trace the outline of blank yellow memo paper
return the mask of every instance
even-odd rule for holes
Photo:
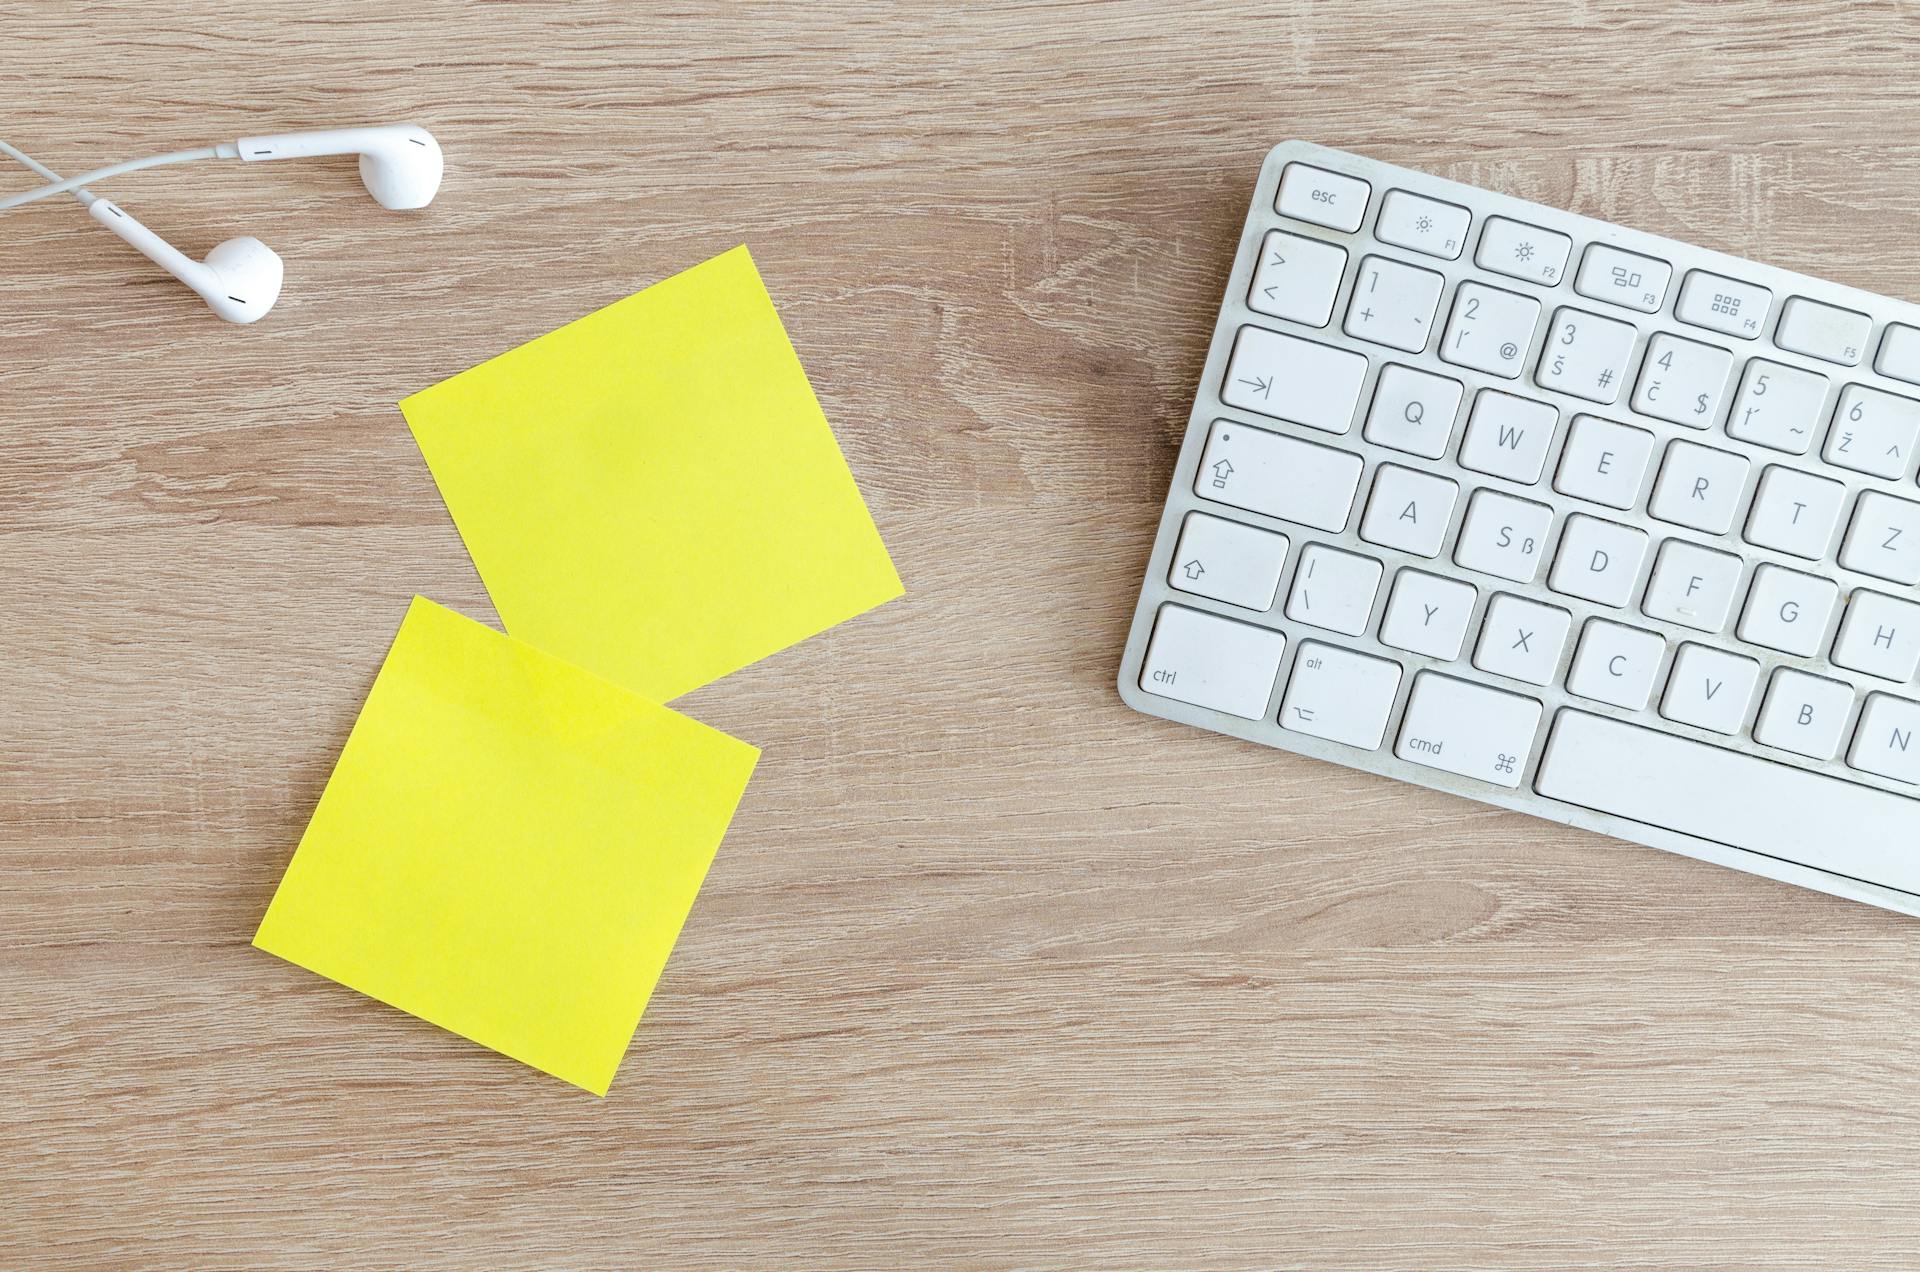
[[[658,701],[670,700],[901,594],[896,573],[747,249],[741,246],[403,400],[401,408],[501,618],[509,633]]]
[[[415,598],[253,942],[257,947],[598,1094],[605,1094],[758,758],[758,750],[421,598]]]

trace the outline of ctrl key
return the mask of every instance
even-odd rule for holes
[[[1394,754],[1405,761],[1510,788],[1518,788],[1530,754],[1541,712],[1541,704],[1534,699],[1423,670],[1414,679]]]
[[[1287,641],[1283,633],[1175,605],[1161,606],[1139,680],[1141,689],[1156,695],[1253,720],[1264,717]]]

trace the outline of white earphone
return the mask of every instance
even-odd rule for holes
[[[0,200],[0,211],[63,193],[72,193],[87,206],[92,217],[198,294],[218,316],[233,323],[252,323],[267,313],[278,298],[285,272],[280,257],[258,239],[240,236],[217,244],[201,262],[185,256],[116,204],[92,194],[87,185],[146,168],[213,157],[249,161],[357,154],[361,178],[370,195],[386,209],[408,210],[426,207],[437,193],[444,170],[443,152],[431,134],[415,124],[401,124],[253,137],[198,150],[182,151],[113,165],[65,180],[13,147],[0,142],[0,153],[7,153],[50,180],[48,185]]]

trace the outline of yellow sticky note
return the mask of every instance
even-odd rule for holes
[[[758,758],[758,750],[422,598],[415,598],[254,940],[255,946],[598,1094],[605,1094]]]
[[[674,698],[901,594],[902,586],[748,251],[741,246],[401,401],[400,406],[507,631],[659,702]]]

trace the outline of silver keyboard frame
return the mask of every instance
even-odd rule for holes
[[[1866,691],[1915,694],[1914,688],[1847,671],[1824,660],[1775,653],[1730,639],[1755,566],[1770,562],[1835,579],[1842,591],[1820,649],[1828,652],[1855,586],[1919,600],[1915,590],[1747,544],[1741,537],[1761,469],[1779,464],[1847,482],[1849,503],[1835,540],[1844,535],[1858,491],[1869,488],[1920,499],[1913,479],[1889,480],[1834,469],[1820,461],[1824,432],[1806,456],[1794,456],[1729,437],[1724,430],[1747,358],[1757,356],[1818,372],[1830,380],[1822,430],[1840,390],[1849,382],[1920,398],[1920,387],[1876,374],[1872,364],[1889,321],[1920,327],[1920,306],[1295,139],[1276,146],[1262,163],[1118,671],[1119,695],[1135,711],[1912,915],[1920,916],[1920,895],[1548,799],[1533,791],[1536,771],[1559,708],[1571,706],[1914,799],[1915,788],[1845,768],[1844,754],[1825,764],[1758,747],[1749,734],[1774,668],[1793,667],[1854,684],[1857,701],[1845,735],[1850,738]],[[1545,583],[1569,509],[1738,554],[1746,562],[1732,615],[1720,633],[1704,633],[1647,617],[1637,608],[1657,553],[1649,546],[1629,607],[1615,611],[1551,591]],[[1597,614],[1660,633],[1669,643],[1655,686],[1664,686],[1676,647],[1685,640],[1733,648],[1763,664],[1742,736],[1731,738],[1658,717],[1659,692],[1640,713],[1572,697],[1563,687],[1582,624]],[[1194,492],[1199,460],[1216,419],[1348,450],[1367,463],[1343,532],[1328,532],[1203,499]],[[1393,753],[1411,681],[1425,669],[1536,698],[1544,707],[1521,785],[1512,791],[1401,760]],[[1287,647],[1262,720],[1250,720],[1148,693],[1138,685],[1157,611],[1170,603],[1285,632]],[[1230,407],[1219,396],[1236,334],[1247,323],[1364,354],[1369,363],[1350,429],[1341,436]],[[1301,642],[1314,640],[1394,660],[1404,671],[1381,747],[1371,752],[1282,729],[1276,715]],[[1285,534],[1290,544],[1273,608],[1262,614],[1172,588],[1167,581],[1182,523],[1195,510]],[[1646,509],[1665,444],[1676,436],[1745,454],[1753,463],[1731,533],[1715,537],[1648,517]],[[1599,507],[1551,490],[1571,417],[1585,413],[1650,429],[1659,441],[1644,491],[1631,512]],[[1663,331],[1729,349],[1737,359],[1712,427],[1693,429],[1638,414],[1630,406],[1649,335]],[[1551,402],[1562,414],[1538,484],[1527,485],[1458,468],[1456,460],[1473,398],[1485,386]],[[1539,299],[1543,309],[1519,379],[1506,379],[1444,361],[1436,353],[1461,280],[1473,280]],[[1416,355],[1348,336],[1341,329],[1362,259],[1373,254],[1443,274],[1445,281],[1427,350]],[[1536,582],[1525,585],[1474,573],[1452,563],[1462,511],[1477,486],[1552,505],[1555,517]],[[1635,325],[1638,332],[1619,401],[1608,407],[1537,385],[1532,373],[1562,304]],[[1349,254],[1329,325],[1313,327],[1252,311],[1247,302],[1262,240],[1272,228],[1338,245]],[[1463,488],[1439,556],[1427,559],[1362,540],[1357,532],[1377,464],[1385,461],[1454,478]],[[1367,442],[1361,431],[1381,368],[1392,362],[1446,376],[1465,385],[1446,453],[1431,461]],[[1394,572],[1403,566],[1475,583],[1479,595],[1460,659],[1448,663],[1378,643],[1378,631]],[[1481,672],[1470,661],[1489,598],[1502,591],[1570,610],[1575,618],[1552,684],[1538,688]],[[1381,560],[1386,567],[1366,631],[1355,638],[1295,623],[1283,613],[1302,548],[1316,542]],[[1774,295],[1762,338],[1741,340],[1679,322],[1672,314],[1687,273],[1700,268],[1769,287]],[[1872,315],[1863,364],[1849,369],[1781,349],[1771,341],[1785,302],[1798,295]],[[1396,188],[1465,206],[1474,216],[1460,257],[1451,262],[1377,241],[1372,234],[1386,193]],[[1582,252],[1597,242],[1669,261],[1674,268],[1661,310],[1645,315],[1573,291]],[[1566,233],[1575,241],[1565,269],[1552,287],[1507,277],[1473,265],[1484,223],[1496,214]],[[1282,216],[1275,205],[1283,169],[1295,160],[1365,180],[1371,185],[1364,221],[1351,235]],[[1920,852],[1920,799],[1915,799],[1916,850]]]

